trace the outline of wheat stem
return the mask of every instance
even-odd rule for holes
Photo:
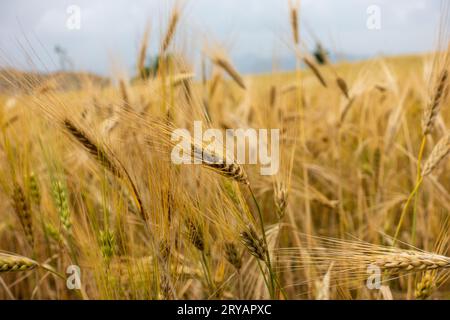
[[[274,297],[274,292],[275,288],[274,279],[275,276],[272,268],[270,255],[269,248],[265,232],[264,222],[261,209],[252,189],[249,183],[248,187],[254,202],[257,208],[258,215],[260,227],[261,228],[262,236],[263,241],[266,248],[266,261],[265,261],[268,269],[270,280],[270,290],[272,298]]]
[[[421,166],[421,164],[426,144],[427,138],[426,140],[426,136],[423,136],[419,152],[417,163],[417,170],[416,183],[415,181],[416,185],[422,177]],[[412,235],[411,244],[414,245],[415,243],[416,231],[417,215],[418,197],[419,193],[417,192],[415,196],[413,211],[412,226]]]
[[[415,186],[408,197],[406,202],[404,206],[398,223],[395,234],[393,240],[393,244],[394,246],[396,242],[405,216],[410,203],[419,189],[421,184],[423,180],[423,177],[420,177]]]

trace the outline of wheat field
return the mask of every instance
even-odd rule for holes
[[[79,88],[69,88],[64,77],[41,78],[31,73],[20,76],[13,68],[1,73],[2,80],[11,85],[0,96],[0,299],[450,299],[450,256],[449,245],[450,178],[448,156],[450,150],[448,79],[450,51],[445,36],[434,53],[413,56],[381,57],[359,62],[318,63],[311,52],[303,48],[299,34],[298,7],[293,6],[285,21],[291,32],[285,36],[298,65],[295,71],[254,75],[240,74],[224,48],[189,48],[202,53],[201,63],[190,61],[181,35],[183,10],[175,6],[161,27],[161,35],[146,29],[136,56],[136,77],[117,77],[104,85],[81,73],[78,78]],[[175,165],[171,160],[171,131],[182,127],[192,132],[194,121],[202,121],[204,128],[264,128],[280,130],[279,169],[275,175],[261,176],[258,165],[226,164]],[[149,71],[146,67],[149,37],[159,37],[158,68]],[[80,270],[78,281],[73,281],[73,270]],[[379,287],[374,281],[375,272],[379,272]],[[192,148],[208,153],[193,142]]]

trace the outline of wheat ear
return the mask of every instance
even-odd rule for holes
[[[293,38],[295,44],[298,45],[299,41],[298,22],[298,12],[297,8],[291,7],[290,10],[290,21]]]
[[[137,62],[137,69],[139,73],[139,75],[141,79],[145,79],[146,76],[145,63],[147,51],[149,39],[150,29],[150,25],[148,24],[145,30],[141,43],[138,57]]]
[[[348,86],[344,79],[340,77],[337,77],[336,79],[336,83],[339,88],[343,94],[347,99],[349,99],[349,95]]]
[[[238,251],[236,244],[232,242],[229,242],[225,243],[225,253],[226,259],[236,270],[240,270],[242,266],[242,260],[241,256]]]
[[[345,273],[351,271],[352,273],[351,278],[367,277],[367,267],[374,266],[378,267],[383,271],[388,271],[398,273],[411,273],[432,270],[445,270],[450,269],[450,258],[446,256],[417,249],[402,249],[390,246],[375,245],[361,241],[352,241],[303,235],[304,239],[314,239],[318,245],[309,249],[308,250],[309,259],[304,261],[302,253],[300,248],[296,249],[290,248],[280,250],[281,261],[288,261],[299,266],[313,266],[317,268],[326,268],[332,262],[334,262],[333,270],[337,273],[341,272]]]
[[[219,56],[214,57],[213,60],[214,63],[228,73],[231,78],[243,89],[247,89],[246,88],[244,81],[242,77],[229,61],[224,58],[223,57],[218,55]]]
[[[194,159],[199,160],[204,167],[212,170],[224,176],[232,179],[244,184],[249,185],[249,181],[245,172],[242,166],[232,161],[228,161],[227,157],[223,156],[219,156],[206,151],[205,149],[192,143],[191,147],[194,155]]]
[[[30,193],[30,197],[33,203],[39,206],[41,202],[41,194],[39,184],[39,182],[35,174],[33,173],[32,172],[28,178],[28,181]]]
[[[168,28],[163,39],[161,47],[161,53],[164,54],[167,50],[175,33],[176,28],[179,18],[179,13],[177,9],[176,9],[172,12],[169,23]]]
[[[433,271],[428,271],[423,274],[423,275],[420,281],[417,283],[415,293],[415,298],[418,299],[422,300],[426,299],[431,296],[431,295],[436,287],[436,281],[435,276]]]
[[[31,270],[39,266],[37,262],[31,259],[21,256],[8,254],[4,253],[0,253],[0,272],[7,272],[26,271]]]
[[[282,185],[280,183],[280,185],[276,187],[274,194],[274,199],[275,205],[279,219],[283,218],[285,214],[287,206],[288,194],[286,188]]]
[[[446,90],[448,79],[448,72],[445,68],[441,73],[433,96],[429,106],[425,109],[424,114],[422,120],[422,130],[424,135],[430,134],[433,128],[435,120],[439,112],[444,95]]]
[[[450,152],[450,133],[449,133],[439,141],[433,149],[429,157],[425,163],[422,170],[422,176],[426,176],[430,174],[448,155]]]
[[[46,271],[47,271],[65,280],[65,276],[57,272],[54,268],[47,264],[43,263],[43,264],[36,262],[36,261],[26,257],[18,255],[6,253],[4,252],[0,252],[0,273],[5,272],[12,272],[29,271],[39,267]]]
[[[415,272],[425,270],[448,269],[450,268],[450,258],[440,255],[432,253],[406,250],[396,252],[396,254],[379,255],[379,257],[375,257],[371,264],[378,266],[383,270],[387,270],[395,272],[406,272],[413,271]]]
[[[129,110],[130,106],[131,108],[130,101],[128,91],[124,80],[122,79],[120,79],[119,84],[121,94],[123,102],[123,107],[125,110]]]
[[[65,128],[70,134],[73,137],[103,166],[110,171],[119,178],[126,178],[129,183],[135,198],[139,210],[142,218],[147,221],[147,216],[144,208],[143,203],[136,187],[128,172],[118,159],[112,160],[108,155],[106,151],[96,144],[89,138],[87,134],[80,129],[73,123],[70,120],[66,119],[63,122]]]
[[[259,259],[266,262],[267,248],[264,243],[263,239],[260,238],[257,234],[253,227],[249,225],[245,231],[241,232],[241,239],[244,246],[246,247],[250,254]]]
[[[201,227],[195,222],[191,220],[187,220],[187,232],[188,238],[193,245],[200,251],[203,252],[205,249],[205,244],[203,231]]]
[[[14,184],[13,196],[13,203],[15,211],[18,216],[26,237],[31,247],[34,247],[34,240],[32,220],[30,206],[28,201],[25,196],[22,188],[18,184]]]
[[[325,80],[318,67],[310,60],[306,57],[304,57],[303,60],[307,66],[308,66],[319,81],[326,89],[327,85],[327,84]]]

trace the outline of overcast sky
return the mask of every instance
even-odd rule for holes
[[[147,21],[152,24],[151,41],[154,52],[161,32],[161,26],[165,25],[172,0],[117,0],[111,1],[89,0],[1,0],[0,5],[0,63],[5,64],[5,60],[23,67],[27,64],[24,51],[42,60],[38,67],[42,69],[44,64],[50,70],[57,68],[58,62],[54,50],[55,44],[65,48],[76,68],[104,74],[112,73],[113,66],[119,66],[130,71],[135,62],[138,45]],[[372,56],[380,53],[387,54],[414,53],[433,50],[436,43],[436,32],[441,14],[439,0],[301,0],[301,20],[303,24],[303,38],[310,47],[313,43],[312,38],[317,37],[330,51],[354,57]],[[205,39],[223,44],[237,65],[244,71],[264,71],[264,65],[275,57],[282,62],[292,55],[285,43],[290,39],[288,0],[191,0],[183,2],[183,20],[178,32],[178,45],[190,52],[199,51]],[[371,30],[367,28],[367,8],[377,4],[381,11],[381,30]],[[80,30],[70,30],[65,26],[69,15],[66,11],[70,5],[77,5],[81,11]]]

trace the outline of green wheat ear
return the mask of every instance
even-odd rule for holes
[[[58,214],[60,218],[61,224],[65,232],[70,235],[71,234],[72,226],[70,215],[69,203],[67,193],[65,186],[61,182],[56,180],[52,182],[52,194],[53,198]]]

